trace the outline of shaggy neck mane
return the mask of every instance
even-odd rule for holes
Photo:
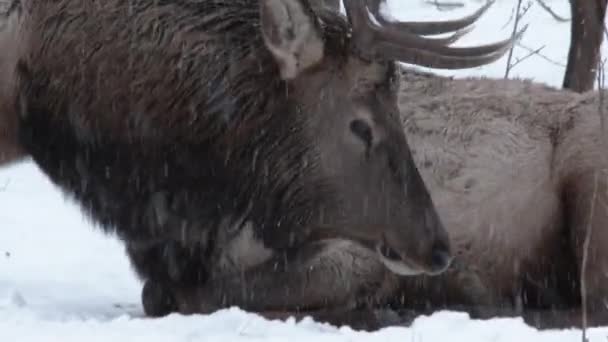
[[[291,91],[289,84],[280,79],[280,73],[275,61],[266,48],[261,34],[257,1],[236,1],[218,4],[211,2],[216,11],[223,14],[207,18],[196,28],[222,40],[222,48],[212,59],[218,63],[210,66],[207,75],[214,75],[209,79],[211,91],[207,101],[203,107],[205,112],[213,118],[224,128],[220,141],[235,143],[242,139],[260,131],[285,110],[288,105],[288,97]],[[324,36],[326,57],[337,58],[341,61],[346,61],[349,41],[346,34],[350,29],[344,17],[328,10],[319,10],[319,27]],[[217,20],[222,20],[219,25]]]
[[[22,120],[21,140],[52,179],[77,198],[104,227],[120,227],[121,236],[138,237],[142,228],[161,224],[164,229],[182,226],[181,217],[193,218],[184,229],[200,235],[201,227],[216,227],[227,215],[239,220],[245,216],[261,228],[289,227],[294,229],[309,222],[316,206],[327,201],[331,188],[315,175],[315,151],[310,150],[309,134],[304,133],[306,119],[290,96],[290,84],[281,80],[276,62],[265,46],[261,35],[258,0],[213,1],[209,0],[106,0],[89,7],[78,1],[57,0],[64,8],[53,2],[27,2],[37,10],[25,9],[36,16],[31,22],[44,22],[44,32],[33,26],[31,60],[25,62],[25,76],[24,91],[29,97],[27,115]],[[318,23],[326,41],[325,57],[338,64],[348,54],[347,25],[343,17],[323,12]],[[156,216],[142,215],[159,203],[170,208],[162,224],[151,220]],[[83,54],[89,59],[80,69],[73,66],[83,59]],[[45,152],[49,147],[60,151],[54,157]],[[289,239],[289,230],[283,236],[274,234],[272,238]]]

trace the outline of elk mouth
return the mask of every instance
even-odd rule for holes
[[[435,247],[427,261],[426,258],[420,259],[413,256],[398,252],[390,245],[384,236],[375,246],[376,253],[383,264],[392,272],[402,276],[411,276],[422,275],[435,276],[444,272],[451,264],[453,258],[449,252],[441,247],[439,248]]]
[[[385,238],[382,238],[376,245],[376,252],[381,262],[392,272],[402,276],[413,276],[427,273],[424,268],[416,265],[410,260],[406,260],[396,251],[389,245]]]

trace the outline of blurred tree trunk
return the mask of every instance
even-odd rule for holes
[[[563,87],[579,92],[584,92],[593,89],[600,56],[600,49],[604,35],[604,21],[606,10],[608,0],[570,0],[572,17],[571,24],[571,40],[567,66],[564,80]]]

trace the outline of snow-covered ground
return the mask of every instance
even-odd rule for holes
[[[429,317],[421,317],[409,328],[390,328],[372,333],[357,332],[345,327],[340,328],[305,320],[298,323],[266,320],[235,308],[221,311],[207,316],[198,315],[188,316],[173,315],[160,319],[144,319],[139,301],[140,285],[131,270],[120,243],[112,237],[104,236],[82,216],[77,208],[57,191],[32,163],[25,162],[0,171],[0,341],[79,341],[248,341],[259,340],[296,342],[314,339],[319,342],[358,341],[524,341],[580,341],[580,330],[547,331],[539,332],[527,326],[519,319],[498,319],[476,322],[463,313],[441,312]],[[522,22],[531,25],[522,43],[532,49],[544,47],[541,53],[558,64],[535,55],[520,64],[511,73],[511,77],[525,77],[557,86],[561,84],[567,52],[569,41],[569,23],[558,23],[535,3]],[[517,0],[499,0],[459,45],[495,41],[511,35],[512,23],[505,27]],[[466,0],[467,7],[452,11],[439,11],[424,0],[389,0],[389,8],[393,16],[402,19],[421,19],[453,18],[471,12],[484,2],[477,0]],[[491,65],[481,68],[458,71],[444,71],[440,73],[459,76],[480,75],[503,77],[507,57]],[[569,17],[568,0],[545,0],[561,16]],[[589,331],[591,341],[607,341],[608,328],[598,328]],[[517,47],[515,57],[526,56],[527,51]]]

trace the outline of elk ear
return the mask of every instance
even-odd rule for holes
[[[260,0],[260,12],[261,30],[265,45],[273,55],[277,62],[283,79],[292,79],[296,77],[304,70],[313,66],[321,61],[324,53],[324,44],[319,28],[315,22],[316,17],[308,5],[303,3],[307,0]]]

